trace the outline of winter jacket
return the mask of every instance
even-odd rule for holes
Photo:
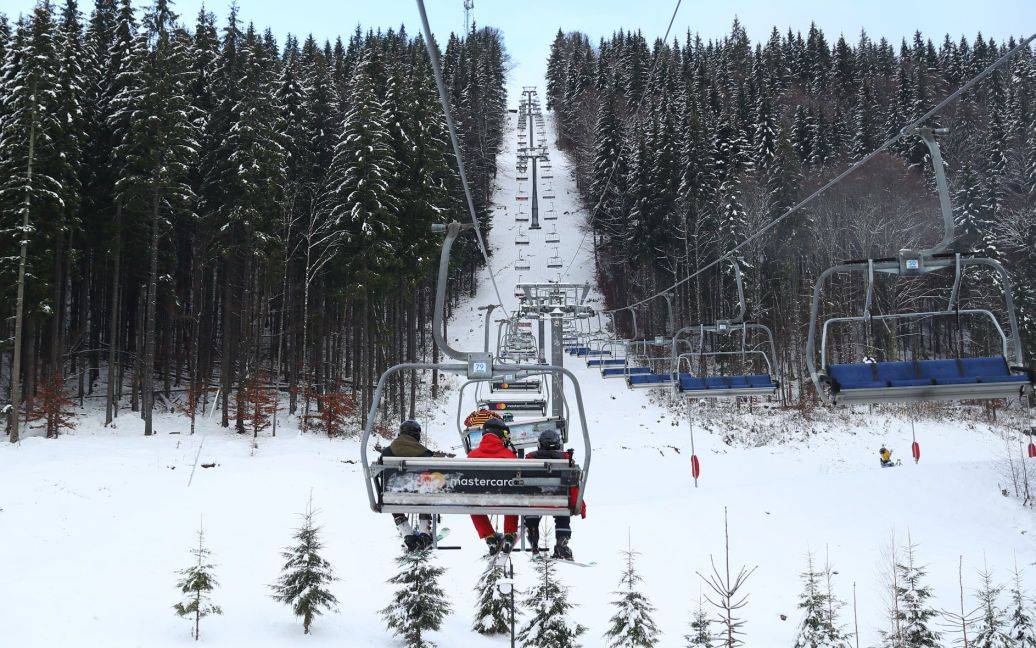
[[[412,436],[408,434],[399,434],[395,440],[386,448],[382,452],[382,457],[428,457],[433,456],[433,452],[424,446],[416,439]]]
[[[567,451],[557,450],[536,450],[526,455],[526,458],[533,459],[563,459],[567,460],[572,458],[572,453]],[[578,496],[578,486],[572,486],[569,492],[569,510],[573,507]],[[585,520],[587,510],[585,496],[581,504],[580,516]]]
[[[506,447],[501,439],[494,434],[484,434],[478,447],[471,451],[468,455],[469,458],[506,458],[513,459],[517,458],[513,451]]]

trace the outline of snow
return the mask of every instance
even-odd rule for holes
[[[695,425],[695,439],[702,466],[700,488],[690,478],[688,423],[652,392],[631,391],[565,355],[583,389],[593,444],[587,519],[573,521],[575,559],[599,561],[597,567],[558,569],[575,605],[573,619],[589,627],[584,646],[603,646],[615,585],[625,564],[621,553],[630,538],[665,646],[681,646],[702,587],[696,572],[708,573],[710,554],[721,558],[723,509],[729,509],[732,565],[759,566],[747,584],[746,635],[752,648],[791,646],[799,621],[798,598],[806,551],[830,555],[838,597],[849,601],[856,582],[863,646],[873,643],[884,619],[879,560],[893,530],[902,542],[909,530],[936,594],[935,607],[956,608],[958,557],[963,553],[970,591],[983,557],[1004,583],[1016,555],[1032,594],[1036,581],[1036,517],[1012,498],[1000,495],[1002,443],[997,431],[960,414],[915,423],[925,456],[918,466],[909,461],[910,421],[887,413],[816,415],[806,422],[793,413],[733,413],[727,404],[710,408]],[[202,518],[219,584],[212,597],[225,614],[202,620],[201,641],[206,645],[267,647],[295,645],[302,640],[301,622],[268,595],[311,492],[318,512],[327,557],[341,580],[331,585],[341,610],[316,619],[306,646],[397,647],[377,611],[389,603],[399,541],[390,517],[369,511],[355,441],[299,434],[295,421],[282,414],[276,438],[260,439],[259,447],[205,419],[192,438],[181,415],[155,415],[156,437],[143,438],[141,420],[123,411],[116,430],[102,428],[103,413],[92,406],[77,432],[55,441],[29,437],[17,445],[0,444],[0,529],[5,554],[0,566],[2,645],[99,647],[192,645],[189,623],[174,615],[176,572],[190,564],[196,530]],[[506,642],[471,632],[483,548],[465,517],[445,519],[462,551],[442,551],[435,559],[448,570],[442,582],[455,610],[434,638],[442,646],[503,646]],[[501,152],[498,199],[490,245],[505,301],[516,281],[515,115],[508,113],[507,149]],[[543,181],[558,198],[541,207],[556,209],[561,255],[568,261],[580,240],[586,211],[579,209],[567,159],[552,149],[553,181]],[[460,304],[449,329],[453,343],[466,349],[482,347],[482,313],[476,308],[493,301],[492,284],[483,270],[477,297]],[[425,425],[436,448],[457,451],[455,381],[443,400],[429,407]],[[547,227],[532,232],[524,255],[534,266],[521,281],[556,280],[557,272],[545,269]],[[584,244],[565,280],[592,280],[592,250]],[[887,443],[905,463],[896,469],[879,469],[875,451]],[[515,559],[517,585],[525,591],[535,577],[527,555]],[[217,466],[197,469],[188,487],[195,458]],[[851,607],[841,619],[851,630]]]

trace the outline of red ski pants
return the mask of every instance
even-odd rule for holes
[[[494,534],[495,530],[488,516],[484,515],[472,515],[471,518],[480,539],[484,539]],[[518,527],[518,516],[509,515],[504,517],[504,533],[516,534]]]

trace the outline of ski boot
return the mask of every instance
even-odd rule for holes
[[[530,544],[533,556],[538,556],[540,550],[539,545],[540,536],[539,535],[539,529],[536,527],[527,527],[527,537]]]
[[[432,547],[433,541],[431,534],[425,532],[417,533],[417,540],[418,550],[423,551],[428,549]]]
[[[415,534],[409,534],[403,537],[403,541],[405,545],[408,552],[412,552],[417,551],[420,547],[420,540],[418,534],[414,533]]]
[[[505,554],[510,554],[515,544],[516,538],[516,534],[512,533],[508,533],[503,536],[502,542],[500,546],[500,550]]]
[[[552,557],[555,559],[570,561],[574,560],[573,554],[568,545],[568,538],[561,538],[558,539],[553,551]]]
[[[489,551],[489,556],[495,556],[500,551],[501,539],[502,539],[500,534],[496,533],[485,538]]]

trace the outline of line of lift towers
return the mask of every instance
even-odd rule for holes
[[[586,302],[590,285],[558,281],[516,283],[514,295],[518,305],[502,318],[492,318],[499,305],[484,306],[484,348],[476,350],[456,349],[442,336],[451,250],[457,238],[474,226],[455,222],[433,228],[445,235],[440,260],[432,333],[440,350],[450,360],[438,363],[407,363],[391,367],[378,381],[361,443],[361,457],[370,505],[376,512],[412,515],[473,514],[533,516],[571,515],[580,512],[592,455],[581,390],[574,374],[564,367],[564,348],[578,343],[578,329],[596,314]],[[499,416],[509,422],[511,443],[519,454],[519,459],[424,458],[370,457],[370,444],[384,391],[394,375],[404,371],[434,369],[466,378],[459,391],[456,427],[465,452],[479,444],[485,416]],[[554,200],[551,188],[540,194],[537,176],[549,181],[552,177],[545,127],[535,88],[525,88],[520,105],[516,173],[519,183],[532,179],[531,195],[518,186],[516,217],[519,227],[528,221],[530,230],[540,229],[540,198]],[[578,435],[582,446],[570,459],[527,459],[523,451],[536,446],[540,433],[555,429],[566,446]],[[520,230],[514,244],[521,249],[529,245],[528,235]],[[556,252],[544,267],[561,269],[560,256]],[[521,255],[515,270],[530,271],[531,263]],[[544,221],[556,221],[557,215],[552,206],[544,215]],[[555,225],[545,242],[560,242]],[[532,207],[528,214],[521,209],[527,201]],[[548,323],[550,327],[550,348],[546,344]],[[496,323],[495,345],[491,336]]]

